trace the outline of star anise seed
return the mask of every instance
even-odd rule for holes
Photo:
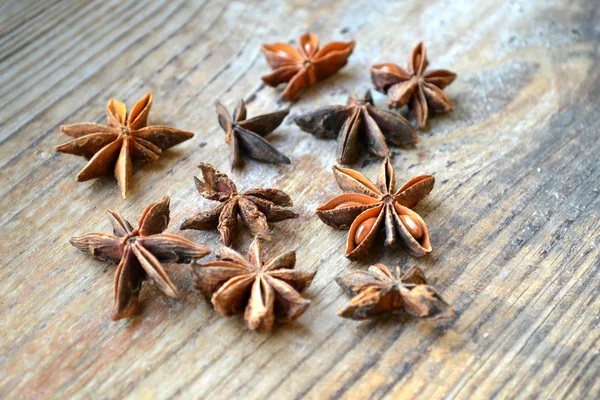
[[[232,168],[237,168],[242,166],[242,155],[245,155],[261,162],[290,164],[289,158],[282,154],[263,138],[268,135],[278,127],[289,113],[289,109],[286,109],[272,113],[258,116],[250,119],[246,119],[246,109],[244,101],[242,99],[239,104],[235,109],[231,117],[223,105],[217,100],[216,105],[219,124],[226,133],[226,142],[230,145],[232,152]]]
[[[331,42],[319,50],[319,40],[317,36],[311,33],[306,33],[299,38],[299,46],[295,48],[289,44],[285,43],[265,44],[261,46],[261,50],[273,72],[262,77],[263,82],[269,86],[276,87],[283,82],[289,82],[281,96],[288,100],[293,100],[300,89],[313,85],[318,81],[326,78],[334,74],[344,66],[353,50],[355,42]]]
[[[133,229],[129,223],[116,212],[109,212],[115,236],[101,233],[92,233],[70,239],[70,243],[80,250],[89,254],[102,261],[108,261],[118,264],[115,276],[113,320],[131,317],[139,312],[139,293],[143,281],[150,277],[167,296],[178,297],[178,290],[171,281],[161,263],[187,263],[205,256],[210,253],[209,249],[202,245],[194,243],[180,236],[161,233],[168,227],[170,211],[169,207],[170,201],[169,197],[165,197],[161,202],[152,204],[145,209],[139,221],[138,229]]]
[[[355,297],[342,309],[337,314],[342,317],[357,320],[362,320],[382,316],[391,316],[400,317],[407,313],[415,317],[427,319],[440,319],[453,318],[455,314],[453,308],[441,298],[435,289],[427,284],[424,273],[419,267],[413,267],[404,273],[397,267],[395,276],[383,263],[368,267],[368,271],[360,271],[352,273],[340,278],[336,278],[336,282],[345,290]]]
[[[373,183],[357,171],[334,166],[333,170],[338,186],[346,193],[317,208],[316,212],[322,221],[336,229],[349,229],[346,251],[346,258],[355,259],[368,255],[379,231],[384,230],[386,238],[385,244],[390,247],[394,247],[400,242],[410,254],[419,257],[432,252],[428,230],[424,221],[412,208],[430,193],[434,185],[434,176],[424,175],[413,178],[396,191],[394,171],[390,161],[386,158],[377,177],[377,182]]]
[[[399,108],[407,104],[414,114],[420,128],[424,128],[426,124],[430,110],[437,113],[453,111],[454,107],[450,99],[444,94],[443,89],[454,81],[457,75],[449,70],[436,70],[424,73],[428,65],[425,46],[420,42],[412,52],[407,71],[395,64],[388,63],[371,66],[371,77],[376,89],[388,95],[388,105],[393,108]]]
[[[109,101],[106,109],[108,122],[107,126],[91,123],[84,123],[60,126],[61,131],[75,139],[55,147],[55,151],[82,156],[90,161],[77,175],[77,181],[85,181],[107,175],[113,174],[117,181],[123,199],[126,199],[132,176],[132,160],[144,162],[156,161],[163,151],[193,137],[193,133],[164,126],[146,126],[152,102],[152,94],[148,93],[139,101],[135,105],[128,116],[125,104],[113,99]]]
[[[284,192],[280,190],[259,188],[251,189],[242,193],[238,193],[236,186],[227,176],[215,169],[211,164],[202,163],[197,167],[202,171],[203,181],[194,176],[195,183],[200,195],[207,199],[222,202],[210,211],[201,211],[184,221],[180,229],[212,230],[216,228],[219,230],[222,243],[228,246],[232,243],[235,232],[237,228],[238,214],[244,224],[248,226],[253,236],[257,236],[270,241],[271,237],[268,222],[276,222],[300,216],[287,208],[293,205],[291,198]]]
[[[310,133],[320,138],[338,138],[338,152],[337,159],[340,164],[347,164],[355,162],[359,152],[363,146],[372,154],[382,158],[390,155],[387,142],[393,145],[404,147],[414,146],[418,139],[415,129],[402,117],[394,113],[374,107],[371,94],[368,90],[363,97],[359,98],[355,95],[349,96],[346,107],[341,105],[324,107],[296,117],[294,122],[304,131]]]
[[[247,258],[230,248],[223,246],[216,253],[217,261],[190,266],[194,277],[194,285],[201,293],[206,301],[211,301],[218,314],[226,317],[244,312],[244,318],[249,329],[259,331],[270,331],[275,320],[295,320],[305,312],[311,302],[299,294],[310,286],[316,272],[303,272],[294,270],[296,259],[295,251],[286,252],[263,262],[260,238],[256,237],[250,246]]]

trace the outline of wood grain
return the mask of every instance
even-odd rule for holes
[[[0,200],[2,240],[0,244],[0,398],[391,398],[395,399],[600,398],[600,112],[599,11],[595,1],[422,1],[386,2],[356,1],[316,2],[307,0],[238,2],[220,0],[132,2],[112,0],[90,2],[66,1],[5,1],[0,6]],[[431,195],[417,208],[430,229],[434,253],[419,260],[386,248],[365,263],[352,263],[343,257],[345,234],[323,225],[314,214],[315,207],[338,193],[330,168],[335,162],[336,141],[320,140],[300,131],[289,118],[269,139],[292,160],[292,166],[275,166],[249,162],[244,170],[230,174],[240,188],[275,186],[291,194],[301,218],[273,225],[274,241],[266,248],[271,254],[297,247],[299,268],[319,271],[307,294],[314,303],[297,322],[278,326],[270,335],[248,332],[240,318],[220,318],[194,291],[185,265],[168,268],[183,297],[170,300],[149,283],[143,287],[143,314],[128,321],[110,322],[114,266],[88,258],[68,244],[69,237],[93,231],[110,231],[105,209],[116,210],[135,221],[145,205],[170,195],[173,234],[183,219],[209,203],[198,196],[192,183],[198,162],[208,162],[229,173],[229,155],[213,109],[216,98],[232,109],[242,96],[247,100],[249,117],[287,106],[278,97],[282,90],[263,87],[259,77],[269,70],[258,49],[265,42],[292,41],[308,29],[318,34],[323,41],[356,39],[357,45],[348,65],[333,77],[305,91],[292,106],[292,115],[324,105],[344,103],[348,94],[371,87],[368,69],[372,63],[395,62],[404,65],[414,45],[422,40],[426,44],[432,68],[449,68],[459,77],[446,91],[457,107],[454,113],[432,117],[415,150],[394,149],[393,163],[399,180],[427,172],[435,175],[437,183]],[[104,104],[113,96],[130,104],[150,90],[155,96],[149,123],[171,125],[196,132],[196,136],[135,173],[129,200],[121,200],[113,178],[77,183],[74,178],[84,159],[52,152],[54,146],[68,139],[58,131],[59,124],[104,120]],[[448,323],[380,321],[358,323],[335,316],[348,299],[334,282],[335,276],[368,266],[369,262],[425,268],[428,278],[454,306],[458,316]],[[186,231],[181,235],[216,249],[218,233]],[[354,167],[374,178],[380,161],[366,156]],[[244,251],[252,239],[246,231],[235,246]],[[385,107],[384,95],[374,94],[377,105]]]

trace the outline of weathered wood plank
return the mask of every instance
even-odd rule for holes
[[[345,0],[321,4],[305,1],[228,2],[224,0],[135,2],[10,2],[0,5],[0,223],[2,231],[0,281],[0,396],[4,398],[122,397],[299,398],[596,398],[600,396],[600,242],[599,116],[600,77],[598,11],[593,1],[507,2],[374,2]],[[299,268],[319,271],[307,295],[314,303],[299,320],[262,335],[247,330],[240,318],[219,318],[194,291],[185,265],[168,269],[183,297],[169,300],[150,283],[143,288],[143,314],[129,321],[110,322],[113,267],[87,258],[68,244],[68,238],[89,231],[109,231],[105,209],[115,209],[134,221],[146,204],[171,195],[171,232],[177,232],[181,220],[209,202],[198,199],[192,180],[198,162],[209,162],[229,173],[228,151],[216,121],[213,103],[218,98],[229,108],[246,97],[250,116],[286,106],[276,90],[262,86],[260,77],[268,69],[259,51],[260,43],[293,40],[308,29],[319,34],[323,41],[356,39],[357,49],[340,73],[304,92],[292,108],[292,115],[324,105],[345,102],[348,93],[371,87],[368,69],[372,63],[391,61],[403,65],[416,42],[425,41],[432,67],[454,69],[460,77],[447,90],[457,110],[431,119],[416,150],[393,149],[398,180],[429,172],[437,178],[433,193],[417,208],[430,227],[434,253],[417,260],[400,251],[384,250],[370,261],[408,267],[419,263],[458,313],[449,323],[379,321],[356,323],[335,316],[348,299],[332,280],[338,275],[368,266],[369,261],[354,263],[342,257],[346,234],[325,227],[313,213],[316,206],[339,192],[329,168],[335,163],[336,143],[305,135],[288,118],[270,140],[292,159],[292,166],[274,166],[248,162],[245,170],[231,174],[241,188],[269,185],[290,192],[301,218],[273,225],[276,240],[266,248],[272,253],[297,247]],[[166,152],[160,160],[137,171],[129,200],[122,201],[111,178],[79,184],[73,180],[84,160],[52,152],[53,146],[64,141],[59,124],[103,120],[106,100],[114,96],[130,104],[149,90],[156,96],[150,121],[196,132],[196,138]],[[217,233],[186,231],[181,235],[215,248],[219,245]],[[354,166],[374,178],[380,161],[367,156]],[[252,238],[245,232],[236,247],[244,250]],[[384,108],[385,97],[375,93],[376,104]]]

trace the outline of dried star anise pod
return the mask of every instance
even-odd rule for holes
[[[454,81],[457,75],[449,70],[436,70],[424,73],[428,65],[424,44],[419,43],[412,52],[407,71],[395,64],[388,63],[371,66],[371,77],[376,89],[388,95],[388,105],[393,108],[399,108],[407,104],[414,114],[420,128],[425,128],[430,109],[437,113],[453,111],[454,107],[449,98],[444,94],[443,89]]]
[[[312,85],[334,74],[344,66],[353,50],[355,42],[332,42],[319,50],[319,38],[310,32],[300,36],[298,49],[286,43],[265,44],[261,46],[261,50],[273,72],[261,78],[265,84],[275,87],[284,82],[289,82],[281,97],[292,101],[299,90]]]
[[[220,231],[221,240],[225,245],[230,246],[237,227],[238,214],[244,224],[248,226],[253,236],[261,237],[270,241],[271,237],[268,222],[276,222],[300,216],[287,208],[293,205],[291,198],[283,191],[275,189],[254,188],[238,194],[236,186],[227,176],[215,169],[211,164],[201,163],[198,167],[203,175],[203,181],[194,176],[195,183],[200,195],[207,199],[222,202],[210,211],[201,211],[184,221],[180,229],[212,230],[216,228]]]
[[[346,258],[357,259],[368,254],[380,230],[384,228],[387,246],[394,247],[400,242],[412,256],[422,256],[432,251],[427,227],[423,219],[411,209],[430,192],[434,185],[434,178],[430,174],[414,177],[395,192],[394,170],[388,158],[386,158],[379,172],[376,183],[372,182],[359,172],[334,166],[333,170],[338,186],[346,193],[317,208],[316,212],[323,222],[337,229],[349,229],[346,251]]]
[[[118,184],[122,198],[126,198],[132,175],[132,160],[144,162],[149,162],[158,159],[162,151],[176,145],[193,137],[193,133],[164,126],[146,126],[148,116],[152,102],[152,96],[149,92],[139,101],[135,105],[128,116],[126,106],[114,98],[109,101],[106,109],[108,122],[107,126],[91,123],[83,123],[61,126],[60,131],[76,139],[55,147],[55,151],[81,156],[89,160],[85,167],[78,173],[77,180],[82,182],[102,176],[114,174]]]
[[[396,146],[408,147],[414,145],[418,139],[415,129],[402,117],[394,113],[374,107],[371,94],[368,90],[363,97],[359,98],[355,95],[350,96],[346,106],[337,105],[320,108],[314,111],[296,117],[294,122],[304,131],[310,133],[320,138],[338,138],[338,162],[342,164],[348,164],[355,161],[358,155],[360,147],[366,147],[370,153],[378,157],[385,157],[390,155],[386,141]]]
[[[263,138],[276,129],[282,122],[289,113],[289,109],[286,109],[272,113],[261,115],[250,119],[246,119],[247,112],[245,104],[242,99],[230,117],[226,108],[219,101],[215,101],[219,124],[226,133],[226,142],[231,146],[232,154],[232,168],[239,168],[242,164],[241,156],[245,154],[251,158],[262,162],[290,164],[289,158],[279,152]]]
[[[424,273],[419,267],[413,267],[404,273],[397,267],[395,276],[384,264],[378,264],[369,267],[368,272],[360,271],[352,273],[340,278],[336,278],[336,282],[345,290],[354,296],[346,306],[337,313],[340,317],[361,320],[381,316],[401,316],[406,313],[419,318],[434,319],[453,318],[455,314],[453,308],[441,298],[435,289],[427,284]]]
[[[170,211],[169,209],[170,201],[169,197],[165,197],[160,202],[149,205],[143,212],[137,229],[133,229],[129,222],[115,212],[109,212],[115,236],[101,233],[92,233],[70,239],[70,243],[80,250],[89,254],[102,261],[108,261],[118,264],[115,276],[113,320],[131,317],[139,312],[139,293],[143,281],[150,277],[167,296],[178,297],[178,291],[169,278],[161,263],[187,263],[205,256],[211,252],[206,246],[194,243],[180,236],[161,233],[168,227]]]
[[[246,323],[251,330],[270,331],[275,320],[295,320],[305,312],[311,302],[298,294],[310,286],[316,273],[297,271],[293,269],[296,263],[296,251],[290,251],[272,258],[265,263],[262,259],[261,239],[256,237],[250,246],[247,258],[225,245],[216,252],[217,260],[202,264],[193,265],[194,285],[201,293],[206,301],[211,301],[219,315],[229,316],[243,312]]]

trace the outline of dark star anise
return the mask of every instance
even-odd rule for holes
[[[414,177],[395,192],[395,184],[394,170],[388,158],[386,158],[380,170],[375,184],[356,171],[333,166],[333,170],[338,186],[346,193],[317,208],[316,212],[323,222],[337,229],[349,229],[346,251],[346,257],[356,259],[367,255],[380,231],[384,229],[386,238],[385,244],[393,248],[400,242],[412,256],[422,256],[432,252],[428,230],[424,221],[412,208],[430,192],[434,185],[434,178],[430,174]]]
[[[370,153],[378,157],[385,157],[389,155],[386,139],[391,145],[407,147],[413,145],[418,141],[417,133],[405,119],[397,114],[374,107],[370,91],[367,91],[363,97],[359,98],[355,95],[350,96],[346,106],[331,106],[320,108],[314,111],[296,117],[295,122],[302,130],[321,138],[338,138],[338,162],[342,164],[348,164],[355,161],[361,147],[366,147]]]
[[[413,267],[405,273],[396,267],[396,277],[383,263],[369,267],[368,272],[360,271],[352,273],[340,278],[336,278],[336,282],[345,290],[354,296],[346,306],[338,312],[339,316],[356,320],[362,320],[382,316],[393,316],[400,317],[407,313],[418,318],[433,319],[453,318],[455,314],[453,308],[441,298],[435,289],[427,284],[424,273],[419,267]]]
[[[334,74],[344,66],[353,50],[355,42],[332,42],[319,50],[319,38],[310,32],[300,36],[298,49],[286,43],[264,44],[261,49],[269,65],[274,71],[262,77],[263,82],[270,86],[275,87],[284,82],[289,82],[281,96],[288,100],[293,100],[299,90],[312,85]]]
[[[286,208],[293,205],[291,198],[284,192],[280,190],[259,188],[251,189],[242,193],[238,193],[236,186],[228,177],[217,170],[210,164],[202,163],[197,167],[202,171],[203,181],[194,176],[196,186],[201,196],[207,199],[221,202],[221,204],[209,211],[201,211],[184,221],[180,229],[210,230],[218,228],[223,243],[228,246],[230,245],[237,227],[238,213],[243,223],[247,225],[253,235],[269,240],[271,239],[268,222],[276,222],[292,218],[297,218],[298,214]]]
[[[60,126],[61,131],[75,139],[55,147],[55,151],[82,156],[90,161],[77,175],[77,181],[85,181],[107,175],[114,175],[118,183],[122,198],[126,198],[132,175],[132,160],[148,162],[158,159],[162,151],[176,145],[193,137],[193,133],[164,126],[146,126],[148,116],[152,102],[152,96],[149,92],[141,100],[137,102],[128,117],[125,104],[113,99],[109,101],[107,107],[107,114],[108,126],[91,123],[83,123]]]
[[[259,238],[255,238],[246,257],[223,245],[216,253],[217,261],[193,265],[194,285],[201,293],[206,301],[211,301],[218,313],[223,316],[229,316],[243,312],[246,323],[251,330],[270,331],[275,320],[295,320],[305,312],[311,302],[298,294],[310,286],[316,273],[295,271],[296,258],[295,251],[290,251],[272,258],[265,263],[262,258],[262,250]]]
[[[250,119],[246,119],[246,109],[244,101],[242,99],[239,104],[235,109],[231,118],[225,107],[217,100],[216,105],[219,124],[226,133],[226,142],[231,145],[232,155],[232,167],[235,168],[241,167],[242,163],[241,156],[244,154],[256,160],[271,163],[279,163],[290,164],[289,158],[279,152],[263,138],[276,129],[282,122],[289,113],[289,109],[286,109],[272,113],[258,116]]]
[[[117,213],[109,211],[115,236],[101,233],[92,233],[79,237],[71,238],[70,243],[80,250],[89,254],[102,261],[108,261],[118,264],[115,277],[114,304],[112,315],[113,320],[131,317],[139,312],[139,293],[143,281],[150,277],[165,294],[171,297],[178,297],[178,291],[169,278],[161,263],[187,263],[205,256],[210,253],[209,249],[202,245],[194,243],[180,236],[161,233],[168,227],[170,211],[169,207],[170,201],[169,197],[165,197],[161,202],[152,204],[145,209],[139,221],[138,229],[133,229],[129,223]]]
[[[420,128],[424,128],[426,124],[430,110],[439,113],[453,111],[454,107],[449,98],[444,94],[443,89],[454,81],[457,75],[449,70],[436,70],[424,73],[428,65],[424,44],[419,43],[412,52],[408,67],[408,72],[395,64],[388,63],[371,66],[371,76],[376,89],[388,95],[388,105],[393,108],[399,108],[407,104],[414,114]]]

